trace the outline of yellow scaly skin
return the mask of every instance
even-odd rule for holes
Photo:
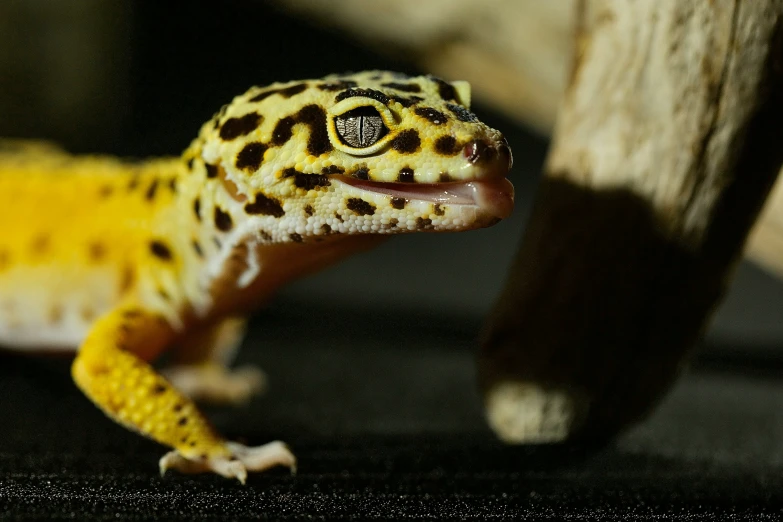
[[[44,143],[0,142],[0,222],[5,223],[0,238],[0,344],[11,349],[78,350],[72,369],[74,381],[110,418],[174,449],[160,461],[161,472],[172,467],[184,472],[210,471],[245,482],[246,474],[280,464],[295,469],[296,459],[280,441],[252,448],[222,440],[191,401],[191,397],[224,402],[241,402],[260,390],[263,376],[255,369],[229,370],[225,367],[241,338],[245,316],[285,282],[374,245],[390,234],[419,231],[458,231],[488,226],[511,213],[514,190],[505,178],[512,160],[504,137],[469,113],[470,93],[468,84],[376,71],[250,88],[206,123],[183,156],[132,163],[105,157],[74,157]],[[148,364],[166,349],[172,349],[175,366],[163,377]]]

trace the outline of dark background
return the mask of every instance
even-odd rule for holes
[[[455,518],[589,516],[609,518],[779,513],[783,472],[782,413],[783,284],[747,263],[739,267],[735,283],[700,348],[694,366],[650,419],[600,451],[553,447],[506,448],[496,442],[486,427],[474,381],[475,338],[499,291],[523,229],[547,146],[546,141],[478,101],[474,109],[481,119],[505,133],[514,152],[515,216],[490,229],[460,234],[404,236],[288,288],[254,323],[239,362],[259,363],[270,375],[270,393],[244,408],[208,410],[223,433],[258,445],[274,437],[290,441],[301,461],[296,479],[278,471],[252,477],[246,488],[215,477],[156,476],[156,461],[164,449],[108,422],[69,382],[68,361],[0,355],[0,518],[132,518],[353,517],[438,516]],[[287,15],[263,2],[233,0],[221,2],[122,2],[102,11],[95,2],[74,2],[53,15],[36,11],[35,2],[14,1],[0,8],[0,41],[6,44],[0,56],[0,135],[54,139],[73,151],[139,156],[178,154],[217,108],[250,86],[374,67],[419,73],[406,61],[375,53],[341,33]]]

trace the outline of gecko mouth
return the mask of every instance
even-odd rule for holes
[[[495,217],[503,219],[511,214],[514,204],[514,188],[511,182],[506,178],[487,180],[462,182],[426,183],[414,183],[375,182],[338,175],[333,177],[344,183],[360,189],[402,199],[425,201],[446,205],[470,205],[475,206]]]

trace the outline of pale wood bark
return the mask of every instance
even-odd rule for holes
[[[557,441],[572,437],[607,437],[643,416],[670,385],[725,290],[749,230],[783,163],[783,81],[783,0],[730,1],[684,0],[581,0],[579,6],[576,57],[554,135],[542,186],[506,289],[489,324],[480,356],[480,377],[490,423],[501,437],[510,442]]]
[[[783,280],[783,175],[780,175],[763,209],[761,214],[748,239],[746,253],[751,259],[779,278]],[[783,146],[783,136],[781,136],[781,146]]]

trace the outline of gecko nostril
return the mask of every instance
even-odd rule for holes
[[[465,146],[463,154],[469,162],[475,164],[488,162],[494,160],[498,153],[497,149],[488,145],[485,141],[476,139],[471,141]]]

